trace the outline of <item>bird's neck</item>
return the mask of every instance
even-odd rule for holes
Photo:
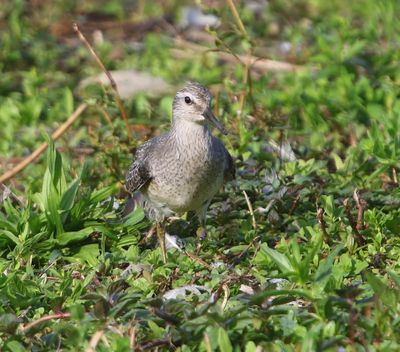
[[[182,119],[178,120],[174,120],[172,124],[171,132],[174,138],[178,144],[183,145],[189,145],[194,143],[199,144],[206,144],[210,143],[212,136],[210,130],[206,124],[201,124],[189,121]]]

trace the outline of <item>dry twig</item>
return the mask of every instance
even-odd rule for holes
[[[106,348],[110,349],[111,347],[111,346],[106,336],[107,335],[102,335],[101,339]]]
[[[127,130],[128,134],[128,138],[131,139],[131,132],[127,115],[121,98],[118,89],[117,85],[111,74],[104,65],[94,49],[83,34],[79,29],[78,25],[74,22],[73,28],[78,35],[79,39],[83,42],[91,54],[94,58],[96,62],[106,75],[110,82],[110,84],[115,94],[115,97],[118,108],[125,123]]]
[[[211,352],[213,351],[210,340],[209,335],[205,332],[204,331],[203,339],[205,347],[207,352]]]
[[[260,236],[256,236],[246,247],[244,250],[237,255],[237,258],[241,258],[250,248],[254,246],[254,243],[258,241],[260,238]]]
[[[182,252],[187,255],[190,258],[206,268],[211,271],[212,267],[207,263],[199,257],[192,253],[187,251]]]
[[[364,215],[365,209],[367,205],[366,201],[364,199],[360,198],[358,193],[356,189],[353,194],[353,199],[355,200],[357,207],[358,211],[357,218],[357,222],[356,227],[358,231],[361,231],[365,229],[366,228],[364,222]]]
[[[292,215],[297,207],[299,203],[301,197],[300,196],[300,192],[295,198],[290,209],[289,210],[288,215]]]
[[[35,161],[46,149],[48,145],[47,142],[44,142],[30,155],[24,159],[14,167],[10,170],[4,174],[0,176],[0,183],[4,183],[13,177],[21,171],[31,163]],[[84,103],[79,106],[67,120],[67,121],[58,128],[52,135],[52,139],[56,140],[65,133],[67,129],[71,126],[87,107],[88,106]]]
[[[245,190],[243,190],[243,192],[249,211],[249,212],[251,216],[252,222],[252,226],[255,231],[257,227],[257,225],[255,217],[253,208],[249,198]]]
[[[94,334],[90,340],[89,345],[86,349],[85,352],[95,352],[97,345],[100,340],[104,334],[104,332],[103,330],[99,330]]]
[[[141,351],[153,350],[158,347],[164,346],[168,346],[171,348],[175,349],[175,347],[172,343],[170,337],[168,337],[166,338],[153,340],[145,343],[139,346],[138,345],[138,350]]]
[[[136,325],[132,325],[134,326],[130,326],[128,330],[129,333],[130,347],[133,352],[136,348]]]
[[[229,289],[227,285],[228,284],[224,284],[222,285],[222,289],[224,292],[224,297],[222,302],[221,305],[222,310],[224,310],[227,304],[229,296]]]
[[[398,179],[396,170],[393,166],[392,171],[393,182],[397,185],[398,185]]]
[[[69,319],[71,315],[70,313],[55,313],[57,314],[52,314],[45,316],[42,317],[36,320],[29,323],[22,328],[22,332],[24,333],[31,329],[32,328],[42,323],[50,320],[59,319]]]
[[[247,33],[245,28],[234,3],[233,0],[227,0],[228,6],[229,6],[231,11],[240,30],[244,36],[247,36]]]
[[[214,52],[220,60],[232,63],[239,61],[240,64],[247,65],[250,69],[259,71],[263,73],[271,71],[284,72],[292,72],[300,70],[302,67],[297,65],[282,61],[273,60],[257,57],[250,55],[234,55],[231,53],[221,51],[217,51],[201,45],[184,40],[178,37],[173,40],[178,49],[171,49],[173,56],[181,58],[191,58],[195,55],[189,51],[196,53],[194,54]]]
[[[109,125],[113,132],[115,129],[113,125],[112,120],[112,119],[110,115],[106,110],[106,109],[101,106],[99,106],[97,107],[100,112],[103,116]]]
[[[348,198],[346,198],[343,202],[345,208],[345,212],[348,219],[351,227],[353,231],[354,237],[358,245],[360,245],[360,246],[365,244],[365,240],[364,239],[360,233],[357,227],[357,223],[354,219],[352,213],[351,215],[351,211]]]
[[[324,237],[324,242],[328,243],[329,241],[329,236],[326,229],[326,225],[323,215],[324,217],[325,210],[322,208],[318,208],[317,213],[317,219]]]

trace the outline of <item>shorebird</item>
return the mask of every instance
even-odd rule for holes
[[[164,263],[167,259],[165,243],[165,229],[164,222],[165,218],[190,211],[194,211],[198,217],[200,225],[196,235],[203,238],[206,234],[205,226],[207,209],[212,199],[225,181],[232,180],[236,174],[232,158],[220,140],[211,134],[209,124],[214,125],[222,134],[227,135],[226,131],[214,115],[211,108],[211,95],[208,89],[196,82],[188,82],[185,87],[177,92],[173,102],[173,117],[170,130],[164,134],[150,139],[137,149],[134,161],[130,167],[126,177],[126,188],[130,193],[141,192],[141,205],[149,218],[156,221],[156,229]]]

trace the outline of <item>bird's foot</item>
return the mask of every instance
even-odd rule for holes
[[[151,227],[148,231],[146,235],[140,240],[139,245],[147,245],[155,234],[156,234],[157,230],[157,226],[155,224],[151,226]]]
[[[197,240],[198,242],[203,241],[206,239],[207,235],[207,233],[205,227],[201,226],[197,229],[196,234]]]

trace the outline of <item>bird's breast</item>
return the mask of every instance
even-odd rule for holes
[[[203,203],[211,199],[219,189],[223,183],[224,161],[222,155],[203,146],[193,147],[190,152],[181,151],[178,154],[167,156],[156,165],[152,173],[154,175],[146,190],[146,195],[150,200],[166,206],[174,212],[184,212],[199,209]]]

